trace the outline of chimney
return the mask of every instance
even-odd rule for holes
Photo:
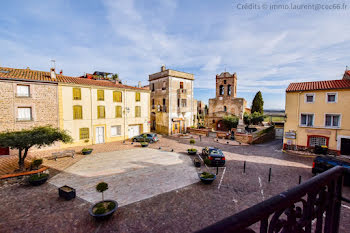
[[[139,88],[143,87],[141,85],[141,81],[139,81],[138,84],[138,88]]]
[[[55,68],[51,68],[50,71],[51,80],[52,79],[54,79],[55,81],[56,77]]]
[[[166,68],[165,65],[162,65],[161,68],[161,72],[165,71]]]

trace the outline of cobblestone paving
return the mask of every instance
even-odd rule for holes
[[[298,184],[299,174],[304,182],[311,177],[310,167],[313,159],[290,155],[281,152],[281,143],[277,141],[263,145],[247,146],[233,146],[216,143],[210,138],[202,138],[202,142],[197,138],[195,148],[199,149],[207,145],[216,146],[222,149],[227,157],[227,162],[224,176],[222,177],[224,167],[219,170],[218,178],[211,186],[197,183],[169,192],[164,193],[120,208],[111,219],[105,222],[97,222],[89,216],[87,210],[90,204],[78,198],[72,201],[63,201],[57,198],[57,188],[48,183],[38,187],[16,185],[0,187],[0,212],[3,213],[0,219],[0,232],[192,232],[202,228],[251,206]],[[165,137],[159,142],[149,147],[169,151],[182,152],[191,147],[188,139],[170,138]],[[340,232],[350,232],[350,214],[349,203],[342,206]],[[136,145],[111,145],[105,144],[105,148],[124,147],[134,148]],[[344,197],[350,198],[350,189],[345,186]],[[272,168],[272,178],[270,184],[268,180],[268,169]],[[243,174],[243,161],[247,161],[247,173]]]

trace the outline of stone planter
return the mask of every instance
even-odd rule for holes
[[[93,149],[89,149],[91,150],[83,151],[82,152],[83,155],[87,155],[92,153]]]
[[[215,177],[211,178],[205,178],[201,176],[203,173],[199,173],[198,175],[201,181],[205,184],[210,184],[216,179],[216,175],[212,173],[209,174],[211,174]]]
[[[75,189],[70,187],[66,185],[64,186],[63,186],[58,189],[59,195],[61,197],[67,200],[70,200],[76,197],[76,191]]]
[[[196,149],[192,150],[194,149],[188,149],[188,154],[191,155],[196,155],[197,154],[197,150]]]
[[[49,176],[50,175],[43,173],[45,174],[35,174],[29,177],[28,180],[29,183],[34,186],[38,186],[43,184],[48,180]],[[35,177],[40,176],[42,177],[37,178]]]
[[[193,161],[195,167],[201,167],[201,163],[199,159],[197,158],[196,157]]]
[[[90,207],[89,211],[90,215],[94,217],[97,220],[104,220],[110,218],[114,213],[117,209],[118,207],[118,203],[116,201],[112,200],[105,200],[96,203],[91,207]],[[107,202],[111,202],[115,204],[115,207],[107,212],[106,212],[102,214],[96,214],[93,212],[97,205],[99,205],[101,203],[109,203]]]

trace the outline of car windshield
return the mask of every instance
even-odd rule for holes
[[[222,150],[215,149],[211,149],[210,152],[211,155],[223,155],[221,151]]]

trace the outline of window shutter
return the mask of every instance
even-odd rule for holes
[[[140,92],[136,92],[135,95],[135,99],[136,101],[140,101]]]
[[[82,106],[76,105],[74,106],[73,107],[73,119],[82,119]]]
[[[80,134],[80,139],[89,139],[89,128],[80,128],[79,132]]]
[[[104,90],[97,90],[97,100],[99,101],[103,101],[104,99]]]
[[[140,106],[136,106],[135,109],[135,117],[141,117],[141,107]]]
[[[73,88],[73,100],[81,100],[81,89],[79,88]]]
[[[121,118],[122,116],[122,107],[120,106],[116,106],[116,118]]]
[[[103,106],[98,106],[98,110],[97,108],[98,114],[98,118],[105,118],[105,107]]]
[[[122,93],[118,91],[114,91],[113,94],[113,101],[116,102],[122,102]]]

